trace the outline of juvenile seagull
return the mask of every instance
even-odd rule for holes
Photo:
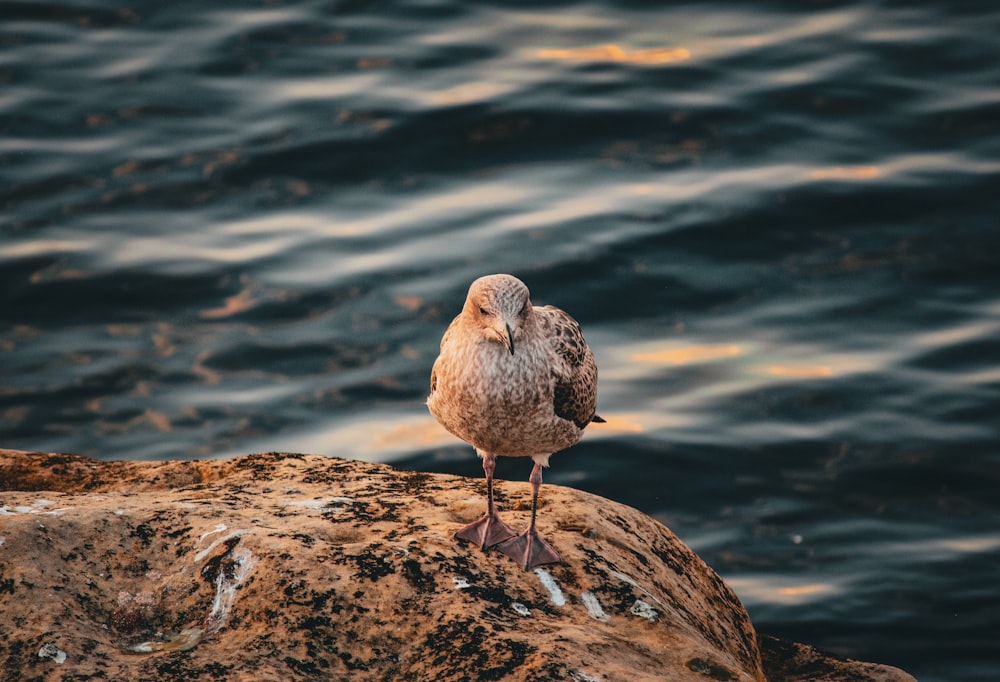
[[[489,500],[485,516],[457,531],[456,536],[486,548],[499,544],[499,549],[526,569],[540,564],[560,562],[559,554],[536,532],[537,501],[543,470],[552,454],[578,443],[587,424],[605,421],[596,415],[597,365],[576,321],[565,312],[552,306],[533,307],[526,284],[509,274],[498,274],[482,277],[472,282],[462,311],[443,334],[439,355],[432,369],[430,393],[427,402],[430,412],[448,431],[474,446],[483,462]],[[532,485],[531,521],[526,531],[518,535],[498,517],[493,496],[493,475],[496,456],[530,456],[535,462],[529,479]]]

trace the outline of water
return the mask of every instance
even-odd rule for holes
[[[1000,450],[996,415],[1000,412],[1000,11],[988,2],[843,2],[719,4],[410,2],[119,3],[94,1],[0,5],[0,446],[117,458],[203,458],[276,448],[392,462],[406,468],[481,475],[472,451],[435,427],[422,405],[437,344],[472,278],[490,272],[513,272],[530,284],[535,302],[557,304],[579,318],[601,366],[599,410],[608,420],[573,450],[555,457],[545,481],[589,490],[640,508],[670,526],[732,584],[761,630],[858,658],[900,665],[924,681],[1000,679]],[[500,478],[527,479],[525,463],[501,459]]]

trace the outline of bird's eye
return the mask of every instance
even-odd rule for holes
[[[488,310],[483,307],[479,307],[479,311],[482,315],[487,316],[490,314]]]

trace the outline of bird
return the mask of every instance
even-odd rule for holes
[[[427,406],[434,418],[452,434],[472,445],[481,459],[487,485],[487,508],[484,517],[456,531],[456,538],[478,544],[483,550],[495,546],[525,569],[562,560],[556,550],[538,534],[536,522],[543,467],[548,467],[550,455],[577,444],[589,423],[606,421],[596,414],[598,366],[577,322],[569,314],[554,306],[533,306],[527,285],[511,274],[494,274],[478,278],[471,283],[463,308],[444,332],[440,345],[440,352],[432,368]],[[494,499],[494,471],[497,456],[531,457],[534,463],[529,478],[532,488],[531,518],[528,528],[519,535],[499,518]]]

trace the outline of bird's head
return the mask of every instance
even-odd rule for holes
[[[506,274],[497,274],[482,277],[474,281],[470,287],[463,313],[473,326],[481,331],[485,338],[503,344],[512,355],[515,351],[515,342],[520,332],[528,321],[532,309],[527,286],[517,278]]]

